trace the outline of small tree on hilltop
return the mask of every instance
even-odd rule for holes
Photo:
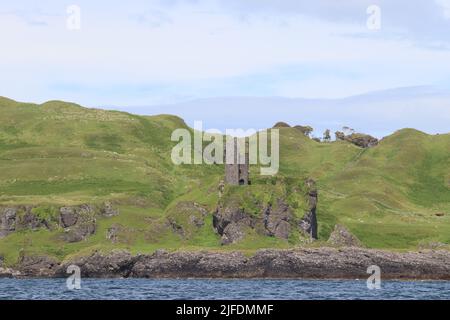
[[[310,134],[315,130],[310,126],[301,126],[299,125],[294,127],[299,130],[306,136],[310,137]]]
[[[326,142],[330,142],[331,140],[330,130],[328,129],[327,128],[323,135],[323,141]]]
[[[335,134],[335,136],[337,141],[341,140],[345,140],[345,135],[344,133],[340,131],[336,131]]]

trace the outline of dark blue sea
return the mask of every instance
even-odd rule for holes
[[[368,289],[365,281],[321,280],[196,280],[192,279],[180,280],[119,279],[81,279],[81,289],[68,290],[65,279],[28,279],[24,280],[10,279],[0,279],[0,299],[106,299],[110,300],[143,299],[162,299],[166,300],[177,299],[227,299],[236,300],[240,299],[299,300],[325,299],[429,299],[450,300],[450,281],[422,281],[418,282],[406,281],[382,281],[380,289]]]

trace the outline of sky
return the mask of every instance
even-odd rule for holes
[[[338,99],[374,91],[406,87],[436,86],[450,89],[450,0],[342,0],[182,0],[76,1],[34,0],[10,1],[0,0],[0,95],[21,101],[43,102],[56,99],[76,102],[89,107],[117,106],[125,110],[140,106],[144,113],[153,114],[152,106],[216,97],[273,97],[323,99]],[[450,107],[447,103],[435,114],[436,118],[450,115]]]

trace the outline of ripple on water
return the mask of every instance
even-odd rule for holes
[[[365,281],[323,280],[220,280],[196,279],[174,280],[124,279],[82,279],[81,290],[67,290],[65,279],[0,279],[0,299],[200,299],[262,299],[273,300],[282,299],[295,300],[320,299],[450,299],[450,281],[383,281],[381,290],[368,290]]]

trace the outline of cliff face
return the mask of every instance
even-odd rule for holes
[[[272,194],[270,199],[260,198],[251,192],[252,190],[241,191],[230,196],[224,201],[219,201],[219,205],[213,215],[213,225],[216,231],[221,237],[221,243],[224,245],[236,243],[244,239],[249,230],[265,236],[288,240],[295,231],[299,232],[300,236],[313,239],[317,239],[317,220],[316,213],[318,197],[315,183],[312,179],[308,179],[305,184],[306,195],[300,194],[302,191],[296,189]],[[291,196],[291,192],[296,192],[307,204],[307,210],[301,218],[298,217],[298,209],[294,208],[288,201],[288,197]],[[271,191],[277,189],[273,187]]]
[[[299,222],[299,227],[304,233],[309,235],[313,239],[318,239],[318,226],[316,213],[318,201],[318,193],[315,181],[311,179],[306,180],[307,194],[308,210],[303,218]]]
[[[450,251],[432,251],[397,253],[357,248],[315,248],[313,249],[283,250],[259,250],[250,258],[239,252],[177,252],[171,253],[160,250],[150,255],[142,255],[132,256],[129,252],[116,250],[108,254],[95,252],[88,256],[75,258],[60,264],[49,258],[41,257],[23,257],[14,275],[18,277],[67,277],[66,271],[68,266],[73,264],[80,267],[82,277],[120,277],[165,278],[191,277],[198,278],[318,278],[341,279],[364,279],[368,277],[367,268],[372,265],[380,266],[382,279],[435,279],[450,280]],[[3,276],[7,276],[7,270],[3,269]],[[11,277],[13,271],[9,270]]]
[[[213,216],[213,225],[217,233],[222,237],[221,241],[224,245],[238,242],[244,238],[248,229],[252,229],[262,235],[276,237],[282,239],[288,239],[291,230],[294,218],[291,208],[281,199],[278,199],[276,207],[269,204],[265,207],[260,207],[260,213],[256,215],[250,214],[243,209],[232,205],[219,206]]]

